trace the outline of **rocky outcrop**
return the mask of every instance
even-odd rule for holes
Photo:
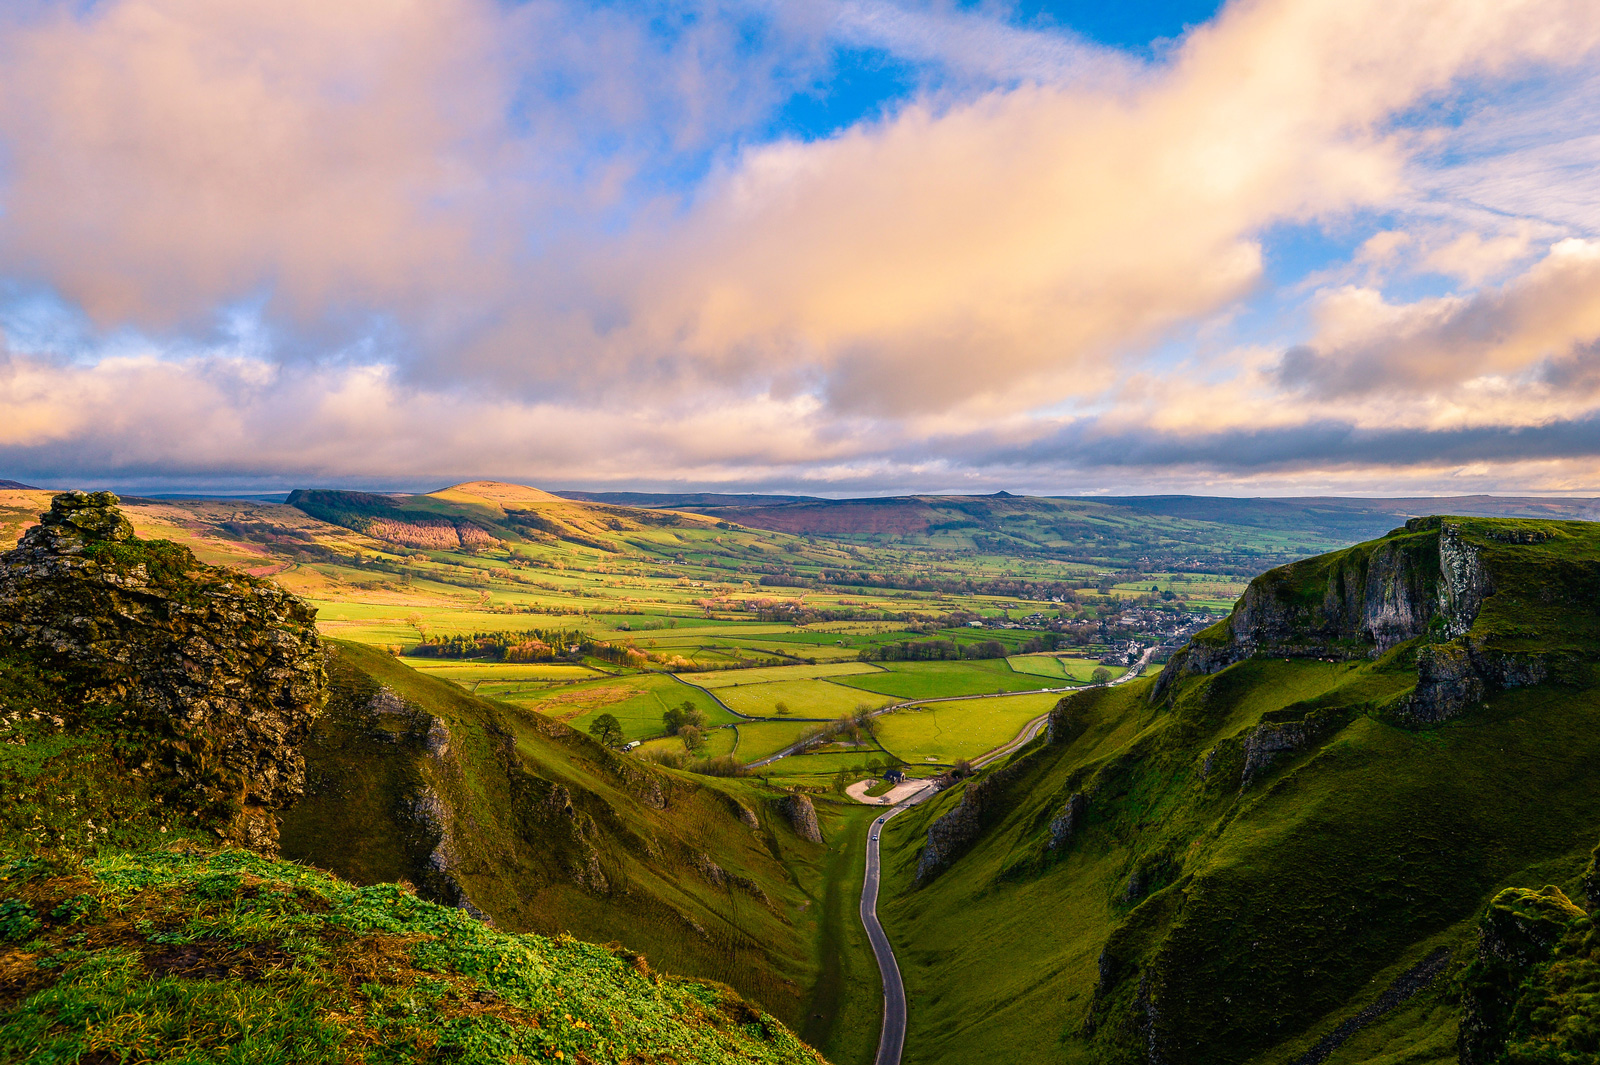
[[[1418,685],[1398,711],[1400,717],[1416,724],[1432,724],[1455,718],[1467,708],[1483,700],[1490,692],[1540,683],[1550,678],[1552,665],[1563,665],[1563,656],[1492,651],[1470,635],[1454,643],[1428,646],[1418,650]]]
[[[1480,924],[1478,955],[1462,976],[1462,1012],[1458,1033],[1458,1054],[1461,1065],[1488,1065],[1499,1060],[1506,1043],[1517,992],[1531,968],[1550,958],[1573,921],[1586,916],[1557,886],[1547,886],[1540,891],[1512,888],[1501,891],[1492,901]]]
[[[1049,826],[1048,850],[1055,851],[1063,849],[1080,830],[1087,815],[1088,801],[1084,793],[1080,791],[1072,794]]]
[[[1246,733],[1243,740],[1244,763],[1240,783],[1241,792],[1248,789],[1255,780],[1282,756],[1305,750],[1327,731],[1312,719],[1281,722],[1264,722]]]
[[[1414,693],[1393,709],[1400,719],[1419,726],[1448,720],[1496,690],[1542,681],[1549,675],[1546,662],[1523,654],[1490,652],[1472,633],[1474,623],[1495,586],[1482,545],[1544,543],[1549,535],[1536,529],[1477,530],[1474,543],[1453,519],[1435,518],[1414,519],[1384,539],[1273,570],[1253,580],[1228,620],[1197,636],[1168,662],[1151,694],[1152,701],[1163,700],[1182,676],[1211,674],[1252,656],[1307,657],[1336,660],[1378,656],[1407,641],[1427,637],[1417,656],[1418,683]]]
[[[814,843],[823,843],[823,838],[814,806],[810,797],[802,793],[794,793],[778,801],[778,809],[799,837]]]
[[[770,909],[773,905],[770,898],[760,886],[750,877],[728,872],[704,852],[695,852],[691,859],[691,864],[697,874],[707,883],[713,886],[724,888],[736,888]]]
[[[985,827],[1003,811],[1002,796],[1007,785],[1023,767],[1018,764],[1012,764],[968,784],[960,802],[934,822],[928,830],[927,839],[919,857],[915,878],[919,885],[928,882],[951,864],[977,840]]]
[[[1393,981],[1380,996],[1354,1016],[1346,1020],[1295,1061],[1292,1065],[1321,1065],[1341,1046],[1353,1036],[1398,1007],[1434,982],[1447,966],[1451,956],[1449,949],[1441,947],[1432,951],[1421,961]]]
[[[1063,745],[1070,744],[1082,735],[1087,727],[1086,716],[1080,701],[1069,695],[1060,700],[1049,714],[1046,727],[1046,741],[1048,745]]]
[[[465,911],[477,919],[492,926],[494,921],[471,901],[456,875],[460,860],[452,827],[454,813],[450,807],[431,786],[424,786],[405,803],[403,814],[424,833],[436,841],[425,861],[421,886],[426,894]]]
[[[279,832],[274,814],[302,791],[304,771],[300,747],[326,700],[326,677],[311,607],[267,581],[201,563],[180,544],[138,540],[111,493],[70,492],[54,496],[51,509],[12,551],[0,557],[0,641],[34,653],[83,679],[93,701],[122,709],[126,718],[157,736],[149,769],[177,778],[184,800],[193,804],[228,842],[263,850],[273,850]]]

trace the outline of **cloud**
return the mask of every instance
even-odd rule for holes
[[[0,18],[0,290],[46,294],[84,312],[96,337],[12,353],[0,376],[0,458],[121,469],[402,476],[469,472],[560,479],[980,478],[998,462],[997,437],[1024,448],[1067,420],[1084,469],[1212,462],[1224,470],[1310,468],[1248,454],[1359,455],[1371,463],[1413,436],[1500,455],[1492,431],[1583,422],[1591,384],[1600,260],[1575,210],[1600,141],[1562,133],[1558,105],[1591,79],[1600,11],[1590,0],[1240,0],[1147,62],[965,8],[883,2],[627,5],[367,0],[105,0],[99,4],[33,3]],[[785,99],[811,85],[838,46],[879,48],[929,70],[926,89],[827,139],[772,141],[768,124]],[[1343,283],[1318,293],[1306,332],[1273,262],[1272,231],[1283,225],[1368,227]],[[220,315],[258,316],[260,346],[209,351]],[[1380,285],[1423,269],[1459,287],[1425,298],[1397,297]],[[1515,270],[1554,235],[1574,237],[1498,288],[1472,291]],[[1495,87],[1538,75],[1543,95],[1495,97]],[[1561,171],[1564,192],[1540,200],[1541,176]],[[1516,139],[1517,115],[1535,116],[1538,136]],[[1271,342],[1244,333],[1275,317]]]
[[[1600,242],[1569,238],[1554,245],[1546,257],[1507,285],[1470,296],[1446,296],[1396,306],[1371,289],[1348,287],[1325,294],[1318,312],[1318,337],[1286,352],[1275,374],[1282,385],[1319,396],[1346,397],[1399,388],[1413,392],[1454,389],[1486,376],[1509,377],[1525,374],[1545,362],[1566,360],[1600,340]]]

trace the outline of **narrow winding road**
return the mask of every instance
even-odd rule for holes
[[[896,958],[875,912],[880,874],[880,836],[883,826],[891,818],[938,791],[930,782],[925,788],[879,816],[871,823],[867,847],[866,868],[860,904],[860,914],[880,971],[884,997],[882,1026],[875,1065],[899,1065],[905,1039],[907,1018],[905,993]]]
[[[876,914],[881,872],[880,853],[880,836],[888,820],[909,808],[937,794],[939,790],[930,780],[925,788],[909,796],[873,820],[870,826],[866,855],[866,866],[860,903],[860,915],[879,968],[884,997],[883,1018],[875,1065],[900,1065],[907,1027],[907,1006],[904,987],[896,957]],[[1047,714],[1029,721],[1014,739],[988,752],[973,762],[974,768],[981,768],[1014,751],[1035,737],[1048,718]],[[1159,647],[1152,647],[1147,650],[1135,666],[1107,686],[1124,683],[1140,676]]]

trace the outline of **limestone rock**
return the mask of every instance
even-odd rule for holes
[[[1315,722],[1304,720],[1284,722],[1264,722],[1249,731],[1244,738],[1244,763],[1240,783],[1241,792],[1248,789],[1254,780],[1282,756],[1300,751],[1311,745],[1324,732]]]
[[[54,496],[51,509],[11,552],[0,556],[0,638],[86,680],[93,701],[121,708],[163,738],[152,756],[158,772],[176,776],[196,810],[205,809],[226,841],[271,850],[278,836],[274,812],[300,793],[305,773],[299,747],[326,701],[326,676],[312,608],[269,582],[199,562],[186,548],[165,541],[139,541],[111,493],[68,492]]]
[[[786,818],[797,835],[801,838],[814,843],[823,843],[823,838],[815,809],[810,797],[802,793],[794,793],[779,801],[778,807],[781,814]]]
[[[968,784],[960,802],[930,826],[926,842],[919,858],[915,879],[918,884],[926,883],[954,861],[980,837],[985,826],[1003,811],[1002,795],[1006,786],[1023,767],[1013,764]]]
[[[1072,794],[1064,805],[1061,811],[1052,821],[1049,827],[1049,838],[1047,849],[1054,851],[1064,848],[1081,828],[1087,813],[1088,802],[1084,793],[1080,791]]]

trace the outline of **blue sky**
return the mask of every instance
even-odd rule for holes
[[[324,483],[415,488],[482,475],[546,485],[867,492],[942,491],[1330,493],[1599,492],[1589,428],[1600,416],[1600,12],[1583,0],[1516,0],[1465,8],[1448,0],[1253,0],[1247,3],[962,3],[921,0],[691,0],[640,3],[264,0],[27,0],[0,13],[0,476],[35,483],[250,490]]]

